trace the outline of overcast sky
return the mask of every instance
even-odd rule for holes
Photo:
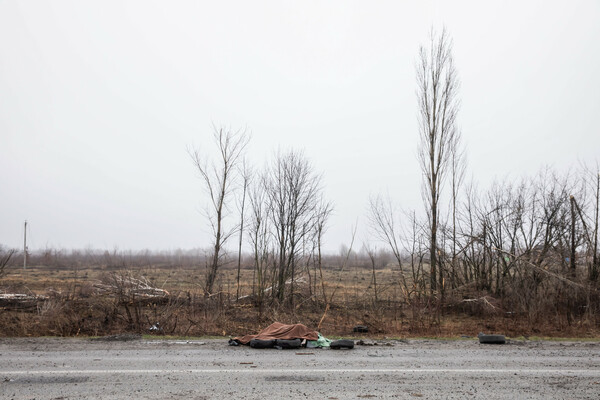
[[[415,65],[419,46],[427,42],[430,29],[445,26],[454,41],[455,64],[462,84],[459,93],[462,104],[458,119],[467,148],[469,175],[483,188],[494,180],[532,175],[547,164],[561,170],[600,158],[600,2],[596,1],[306,1],[0,1],[0,245],[22,246],[23,220],[29,220],[29,248],[188,249],[209,246],[206,225],[200,211],[206,199],[186,148],[211,146],[211,124],[249,128],[253,136],[248,156],[261,167],[277,148],[301,148],[323,176],[326,197],[336,206],[325,241],[330,252],[349,242],[352,224],[359,223],[358,242],[369,240],[365,217],[369,196],[387,192],[402,208],[422,210],[421,176],[417,160],[417,125]]]

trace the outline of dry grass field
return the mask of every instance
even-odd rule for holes
[[[355,325],[366,325],[372,337],[416,337],[420,336],[445,337],[475,336],[480,331],[502,333],[513,337],[526,336],[591,337],[598,335],[597,322],[583,319],[570,324],[559,315],[532,319],[531,315],[507,309],[502,300],[485,292],[462,295],[460,291],[454,291],[440,305],[435,297],[414,294],[408,298],[400,283],[398,267],[389,265],[376,267],[374,285],[372,268],[356,260],[343,267],[327,267],[323,269],[323,283],[317,270],[302,272],[294,279],[294,299],[282,304],[270,300],[268,287],[262,306],[257,305],[252,289],[256,287],[256,277],[252,267],[242,267],[240,273],[239,300],[237,296],[237,267],[232,264],[220,269],[216,283],[217,290],[208,298],[203,291],[204,268],[191,265],[148,264],[123,267],[112,265],[36,265],[26,269],[11,267],[0,282],[0,289],[4,294],[17,293],[30,296],[19,301],[3,301],[0,316],[0,335],[5,336],[95,336],[126,332],[135,332],[160,335],[195,336],[233,336],[256,331],[272,322],[303,323],[331,336],[351,336]]]

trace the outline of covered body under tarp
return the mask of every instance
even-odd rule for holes
[[[294,324],[288,325],[276,322],[261,330],[257,335],[248,335],[241,337],[237,337],[232,340],[245,345],[249,344],[251,340],[256,339],[262,340],[287,339],[303,339],[315,341],[320,337],[317,331],[311,330],[303,324]]]

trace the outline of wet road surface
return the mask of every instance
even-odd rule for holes
[[[376,346],[358,346],[351,350],[302,349],[296,350],[257,350],[246,347],[230,347],[226,340],[105,342],[86,339],[0,339],[0,399],[284,399],[293,398],[334,399],[412,399],[416,398],[479,399],[546,399],[551,398],[600,399],[600,342],[512,342],[506,345],[481,345],[475,340],[447,341],[424,340],[382,341]]]

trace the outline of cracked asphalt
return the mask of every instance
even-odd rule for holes
[[[510,342],[505,345],[481,345],[475,339],[454,341],[429,340],[385,341],[373,346],[357,346],[352,350],[306,349],[292,350],[257,350],[246,347],[230,347],[225,340],[173,341],[153,340],[107,341],[73,338],[1,338],[0,343],[0,399],[13,399],[289,399],[307,398],[324,399],[412,399],[416,398],[473,399],[596,399],[600,398],[600,342]]]

